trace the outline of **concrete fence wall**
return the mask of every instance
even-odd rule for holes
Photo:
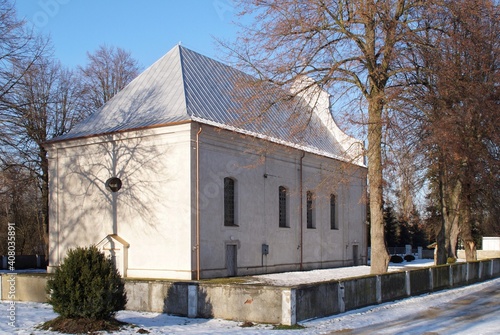
[[[45,290],[47,282],[49,278],[46,274],[17,274],[19,275],[11,274],[2,274],[0,282],[0,300],[8,300],[38,302],[47,302],[47,295]]]
[[[291,325],[303,320],[337,314],[363,307],[450,288],[462,286],[494,278],[500,277],[500,258],[466,263],[460,263],[388,273],[381,275],[372,275],[290,287],[281,287],[239,283],[223,284],[190,281],[180,282],[160,280],[125,280],[125,286],[128,298],[127,309],[132,310],[159,312],[191,317],[217,318],[264,323]],[[17,275],[3,274],[0,281],[1,300],[10,300],[46,302],[45,286],[50,275],[36,274],[22,274]]]
[[[47,262],[44,255],[16,255],[14,260],[16,269],[45,269],[47,266]],[[9,257],[13,258],[11,256],[4,255],[0,257],[0,265],[2,269],[9,269]]]
[[[478,260],[489,259],[500,258],[500,250],[476,250],[476,255]],[[460,259],[464,259],[466,258],[465,254],[465,250],[457,250],[457,257]]]
[[[303,285],[296,287],[296,322],[316,317],[321,317],[340,313],[367,306],[451,288],[458,287],[500,277],[500,259],[493,259],[466,263],[458,263],[398,272],[392,272],[381,275],[365,276],[309,285]]]

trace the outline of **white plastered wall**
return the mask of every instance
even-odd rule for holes
[[[192,274],[191,261],[191,193],[190,154],[191,148],[190,123],[151,130],[139,131],[54,143],[49,146],[50,184],[50,266],[58,266],[70,248],[98,243],[109,234],[115,234],[129,243],[126,273],[128,277],[137,277],[191,279]],[[123,183],[122,189],[115,194],[105,188],[106,179],[114,176],[119,177]]]
[[[366,207],[364,200],[366,168],[343,163],[329,158],[307,153],[302,160],[303,168],[302,211],[303,219],[302,244],[300,229],[300,163],[303,152],[227,131],[214,130],[206,125],[201,133],[200,146],[201,250],[202,276],[226,276],[225,247],[229,244],[237,245],[238,274],[247,274],[294,270],[299,269],[302,255],[303,268],[317,268],[347,265],[352,264],[352,245],[358,245],[360,256],[366,251]],[[236,215],[237,227],[225,227],[223,223],[223,177],[230,177],[236,180]],[[288,208],[289,228],[280,228],[278,224],[278,186],[285,186],[288,190]],[[305,202],[307,189],[315,193],[315,229],[306,229],[306,207]],[[335,230],[330,229],[330,216],[329,197],[333,192],[337,197],[337,217],[339,229]],[[262,256],[262,244],[269,244],[269,255]]]

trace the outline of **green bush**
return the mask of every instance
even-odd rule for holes
[[[395,263],[401,263],[403,262],[403,258],[401,256],[397,255],[392,255],[390,259],[390,262]]]
[[[416,258],[412,255],[409,254],[404,256],[404,260],[406,260],[408,262],[414,261],[415,259]]]
[[[53,307],[54,311],[64,318],[84,318],[105,320],[111,318],[118,311],[124,309],[127,300],[123,282],[111,259],[104,256],[94,245],[90,247],[71,249],[62,264],[56,271],[54,276],[47,284],[47,290],[50,295],[49,302]]]

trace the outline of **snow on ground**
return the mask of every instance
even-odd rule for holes
[[[406,299],[395,302],[372,306],[329,317],[301,322],[304,329],[291,331],[273,330],[271,325],[257,325],[243,329],[240,322],[229,321],[217,319],[192,319],[156,313],[129,311],[119,311],[116,318],[135,325],[114,334],[132,335],[143,329],[153,335],[160,334],[211,334],[282,335],[290,333],[303,335],[322,334],[419,334],[430,333],[443,335],[452,334],[497,334],[500,327],[500,278],[469,286]],[[0,334],[28,334],[32,335],[51,334],[51,332],[38,330],[34,326],[57,316],[49,304],[19,302],[15,304],[16,310],[16,323],[14,328],[9,323],[10,303],[3,301],[0,305]],[[339,269],[309,271],[304,280],[326,280],[339,279],[347,273],[366,274],[365,266]],[[287,277],[279,279],[279,274],[260,276],[264,280],[280,281],[289,285],[297,279],[290,277],[290,272]],[[412,263],[403,265],[424,266],[421,262]],[[391,266],[392,270],[400,270],[400,266]],[[292,273],[294,277],[303,273]]]
[[[348,267],[329,269],[323,269],[299,272],[289,272],[252,276],[253,281],[249,283],[265,283],[280,286],[290,286],[318,282],[368,275],[370,274],[370,266],[355,266],[353,267]],[[427,267],[434,265],[433,260],[423,259],[419,259],[411,262],[395,263],[390,263],[389,271],[400,271],[409,268]]]
[[[119,320],[135,324],[135,327],[130,327],[114,334],[130,335],[137,334],[142,329],[153,335],[160,334],[229,334],[262,335],[282,335],[291,333],[303,335],[324,334],[436,334],[444,335],[459,334],[497,334],[500,327],[500,305],[498,301],[500,293],[492,299],[490,295],[500,291],[500,278],[490,281],[456,289],[406,299],[395,302],[372,306],[338,315],[299,323],[306,328],[292,331],[275,330],[269,325],[258,325],[243,329],[238,322],[215,319],[191,319],[156,313],[121,311],[116,315]],[[37,330],[35,326],[56,316],[50,305],[38,303],[16,303],[16,327],[11,327],[8,323],[9,302],[1,302],[0,307],[0,334],[28,334],[32,335],[51,334],[51,332]],[[481,298],[471,303],[471,297],[477,297],[483,292],[494,302]],[[474,313],[480,313],[479,318],[474,318]],[[459,310],[465,308],[465,312]]]

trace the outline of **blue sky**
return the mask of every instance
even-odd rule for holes
[[[64,65],[73,68],[79,65],[85,65],[87,61],[86,53],[95,51],[102,44],[119,47],[131,52],[142,68],[146,68],[180,42],[185,46],[204,55],[217,59],[224,57],[216,43],[214,37],[226,40],[234,40],[238,29],[234,23],[236,19],[236,10],[230,0],[29,0],[16,0],[17,17],[23,18],[43,34],[51,36],[55,51],[55,55]]]

